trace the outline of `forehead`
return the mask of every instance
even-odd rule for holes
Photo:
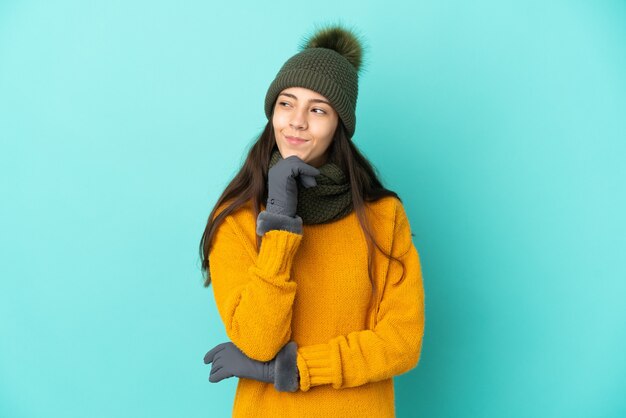
[[[282,90],[280,94],[284,93],[293,95],[300,99],[308,100],[309,99],[316,99],[327,100],[326,97],[310,89],[299,87],[290,87]]]

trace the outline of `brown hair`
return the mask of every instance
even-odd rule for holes
[[[242,167],[224,190],[210,214],[199,247],[202,264],[202,271],[206,273],[204,287],[208,287],[211,282],[208,256],[212,239],[217,228],[226,217],[252,199],[255,219],[260,212],[260,204],[267,201],[267,181],[269,164],[272,152],[277,147],[271,117],[261,134],[252,146]],[[327,162],[336,163],[347,176],[351,186],[353,206],[368,242],[368,267],[370,282],[375,287],[372,277],[372,243],[387,257],[402,262],[390,254],[386,254],[376,242],[371,232],[365,213],[364,201],[371,202],[391,195],[401,200],[396,193],[385,188],[379,180],[373,166],[359,151],[352,141],[348,138],[346,129],[340,119],[333,139],[327,151],[328,155]],[[213,219],[216,211],[225,201],[233,200],[228,207],[221,211],[219,215]],[[261,237],[257,235],[257,248],[260,248]],[[404,273],[398,283],[402,281]]]

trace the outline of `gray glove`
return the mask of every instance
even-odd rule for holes
[[[209,381],[215,383],[234,376],[252,379],[263,382],[272,383],[278,391],[295,392],[299,387],[299,375],[297,367],[297,344],[292,340],[282,348],[275,358],[267,362],[261,362],[248,357],[231,342],[222,343],[207,352],[204,358],[204,364],[212,363]]]
[[[321,173],[318,169],[306,163],[297,156],[293,155],[279,161],[268,171],[268,198],[266,207],[266,211],[272,213],[295,217],[297,205],[297,196],[298,190],[295,178],[299,176],[302,185],[307,188],[316,186],[317,183],[314,177]]]

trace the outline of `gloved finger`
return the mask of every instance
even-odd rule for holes
[[[227,343],[221,343],[223,344],[219,344],[206,353],[204,357],[204,363],[207,364],[211,363],[213,361],[215,354],[216,354],[224,348]]]
[[[212,376],[216,374],[217,372],[223,368],[221,365],[215,365],[217,363],[214,363],[214,366],[211,369],[210,376]]]
[[[296,155],[292,155],[284,160],[287,169],[291,171],[292,176],[295,177],[301,174],[310,175],[319,175],[320,171],[316,168],[311,165],[307,164],[306,162]]]
[[[299,177],[301,182],[304,187],[308,188],[317,186],[317,182],[313,176],[304,175],[300,175]]]
[[[296,164],[296,168],[300,176],[304,175],[307,176],[316,176],[321,174],[320,170],[310,165],[303,162]]]
[[[229,378],[234,376],[233,374],[228,371],[228,369],[224,368],[220,368],[220,369],[215,372],[216,373],[211,373],[210,378],[209,376],[209,381],[213,383],[216,383],[226,378]]]

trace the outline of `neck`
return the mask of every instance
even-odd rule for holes
[[[328,157],[327,153],[324,154],[306,163],[316,168],[318,168],[325,164],[326,164]]]

